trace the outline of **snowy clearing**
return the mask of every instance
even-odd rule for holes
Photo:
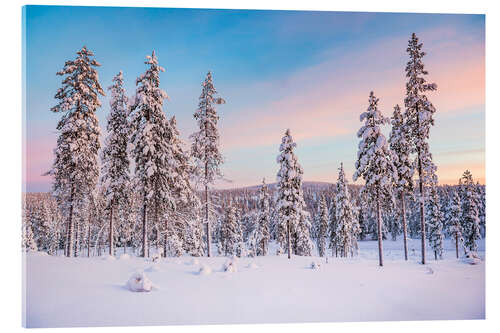
[[[454,244],[449,240],[445,240],[445,259],[438,262],[430,259],[426,266],[419,265],[419,239],[410,240],[410,262],[402,261],[402,241],[384,241],[385,267],[379,268],[375,241],[360,241],[360,255],[354,259],[326,258],[293,256],[291,260],[273,255],[255,258],[240,258],[236,261],[237,271],[224,273],[223,268],[228,259],[224,257],[206,258],[162,258],[156,263],[132,256],[129,260],[103,260],[99,258],[67,258],[28,253],[26,257],[27,288],[24,314],[27,327],[107,326],[187,324],[275,323],[353,321],[485,319],[485,276],[484,241],[479,242],[479,254],[483,260],[480,264],[470,265],[454,258]],[[127,281],[135,271],[144,271],[155,287],[151,292],[130,292],[126,286]],[[201,266],[212,270],[211,274],[199,274]],[[321,264],[319,269],[310,269],[313,261]]]

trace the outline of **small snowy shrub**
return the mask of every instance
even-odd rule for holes
[[[321,264],[315,261],[314,260],[311,264],[311,269],[319,269],[321,266]]]
[[[234,258],[229,259],[224,263],[223,267],[223,271],[226,272],[236,272],[237,270],[236,261],[237,263],[236,257],[232,257]]]
[[[191,265],[199,265],[199,260],[197,258],[193,258],[191,261]]]
[[[212,273],[212,272],[211,268],[207,265],[201,265],[200,269],[199,270],[199,274],[202,275],[208,275]]]
[[[469,264],[472,265],[480,264],[481,263],[481,259],[480,258],[477,254],[476,252],[468,252],[468,253],[464,255],[463,260],[464,262]]]
[[[137,292],[148,292],[152,290],[152,283],[146,276],[143,272],[135,272],[129,279],[127,282],[127,287],[130,291]]]

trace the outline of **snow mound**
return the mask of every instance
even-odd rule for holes
[[[127,282],[126,286],[130,291],[137,292],[148,292],[152,290],[152,283],[143,272],[134,272]]]
[[[199,265],[200,263],[198,259],[196,258],[194,258],[190,261],[186,263],[189,265]]]
[[[161,269],[157,266],[159,265],[153,265],[149,266],[147,269],[146,267],[146,271],[151,272],[161,272]]]
[[[311,269],[319,269],[321,268],[321,264],[315,261],[313,261],[310,266]]]
[[[232,273],[237,272],[237,270],[236,261],[234,257],[232,258],[227,260],[224,264],[222,268],[224,272],[227,272]]]
[[[131,258],[129,254],[123,254],[118,258],[121,260],[127,260]]]
[[[156,262],[159,261],[162,255],[162,251],[159,250],[157,253],[153,253],[151,256],[151,260],[152,262]]]
[[[198,275],[208,275],[212,273],[212,269],[207,265],[201,265],[201,266],[198,273],[200,274]]]
[[[107,261],[113,261],[117,259],[114,256],[110,255],[106,255],[102,257],[102,260]]]
[[[247,268],[252,269],[257,269],[259,267],[256,263],[252,262],[248,264],[247,267]]]
[[[466,254],[462,259],[463,262],[472,265],[476,265],[481,263],[482,261],[480,257],[474,252],[470,252]]]

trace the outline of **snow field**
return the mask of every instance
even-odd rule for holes
[[[227,257],[196,258],[197,265],[192,257],[162,258],[155,263],[133,256],[128,260],[105,261],[98,258],[69,258],[27,254],[26,259],[27,278],[26,327],[45,327],[139,325],[307,322],[357,321],[482,319],[485,315],[485,262],[475,265],[466,264],[463,260],[454,258],[452,243],[445,240],[445,259],[438,262],[432,260],[425,266],[418,264],[418,256],[404,262],[401,251],[397,251],[398,242],[385,241],[387,255],[384,268],[378,266],[375,240],[360,242],[360,256],[355,258],[323,258],[294,256],[289,261],[285,255],[237,259],[237,271],[225,272],[223,268],[230,261]],[[151,292],[130,292],[125,283],[135,272],[143,272],[154,286]],[[321,269],[311,269],[311,261],[321,264]],[[484,259],[484,242],[480,241],[480,254]],[[200,273],[200,267],[212,274]]]

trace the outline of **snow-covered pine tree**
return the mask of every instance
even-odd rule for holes
[[[383,117],[377,106],[379,100],[370,91],[369,102],[369,106],[366,112],[362,113],[359,120],[365,122],[356,135],[361,139],[358,149],[357,160],[355,164],[356,170],[352,178],[355,182],[360,176],[366,181],[363,190],[376,206],[379,255],[379,265],[383,267],[382,240],[382,226],[381,207],[382,201],[393,201],[393,192],[392,185],[397,177],[397,170],[393,163],[393,155],[389,148],[385,137],[381,131],[380,126],[389,123],[388,119]]]
[[[121,70],[113,79],[113,85],[107,89],[111,91],[110,110],[107,126],[107,135],[101,155],[102,166],[101,171],[101,182],[107,205],[109,212],[109,254],[114,256],[114,237],[113,232],[115,228],[113,219],[116,207],[124,207],[128,205],[129,192],[130,188],[129,163],[129,158],[127,149],[130,132],[130,127],[128,123],[127,97],[123,85],[123,74]]]
[[[191,243],[189,252],[195,255],[200,255],[201,237],[198,226],[194,225],[200,205],[199,199],[193,186],[191,180],[193,169],[188,151],[184,148],[185,144],[180,138],[180,134],[178,130],[175,115],[170,120],[166,139],[171,151],[172,158],[168,162],[168,167],[171,175],[168,179],[170,192],[174,195],[176,211],[168,212],[165,222],[164,253],[166,255],[167,246],[169,242],[169,237],[172,237],[171,246],[177,249],[173,252],[180,253],[179,245],[183,243],[185,239],[184,233],[188,230],[191,234],[189,236]],[[176,228],[179,232],[174,232]],[[182,235],[182,237],[177,236]]]
[[[341,254],[342,257],[353,256],[356,248],[357,248],[357,234],[355,234],[355,222],[357,222],[351,205],[350,196],[348,189],[342,162],[338,174],[337,186],[337,193],[335,198],[336,206],[336,211],[337,231],[336,233]]]
[[[462,204],[462,223],[464,243],[465,253],[474,255],[477,251],[477,240],[481,239],[480,230],[480,225],[478,202],[476,187],[471,172],[466,169],[460,180],[461,191],[463,195]]]
[[[305,203],[304,206],[300,213],[299,217],[299,222],[296,226],[294,233],[295,239],[296,240],[295,245],[295,254],[302,256],[311,256],[314,248],[314,245],[311,239],[310,234],[311,225],[309,212],[306,210]]]
[[[242,241],[242,238],[240,226],[238,222],[238,215],[236,209],[231,200],[225,208],[225,215],[222,224],[223,251],[225,256],[230,255],[236,255],[238,248],[239,243]]]
[[[323,194],[320,199],[319,209],[318,216],[318,226],[317,241],[318,253],[320,257],[326,256],[326,243],[328,228],[328,220],[329,220],[327,204]]]
[[[408,43],[407,51],[410,57],[405,70],[407,79],[406,87],[405,108],[405,112],[404,117],[406,126],[408,126],[412,141],[412,153],[417,153],[417,157],[416,165],[419,177],[419,194],[421,237],[422,264],[425,264],[425,215],[424,208],[425,204],[424,181],[423,177],[424,171],[424,161],[429,153],[428,138],[429,140],[430,127],[434,125],[433,114],[437,111],[428,99],[426,93],[437,89],[436,83],[427,83],[425,77],[428,73],[424,68],[422,60],[426,53],[422,51],[423,44],[419,42],[417,36],[413,33]]]
[[[435,185],[431,187],[427,204],[427,225],[429,226],[428,235],[430,245],[434,252],[434,256],[436,260],[442,259],[443,251],[443,247],[444,237],[442,232],[443,228],[443,222],[444,218],[441,210],[440,201],[437,188],[437,184],[433,184]]]
[[[207,248],[207,256],[210,257],[211,253],[210,247],[211,243],[211,233],[209,217],[210,206],[209,188],[215,180],[222,177],[220,166],[223,162],[223,158],[220,152],[220,138],[217,126],[219,118],[215,106],[217,104],[225,104],[225,100],[220,97],[216,97],[217,92],[213,84],[212,75],[209,70],[202,86],[202,92],[199,98],[198,110],[194,113],[194,117],[198,124],[199,130],[191,135],[192,142],[191,155],[194,159],[196,167],[197,173],[204,187],[204,222],[206,226]]]
[[[410,157],[412,150],[410,129],[406,122],[399,106],[400,105],[395,105],[391,123],[392,127],[389,138],[390,147],[396,157],[393,162],[397,170],[398,177],[395,184],[396,189],[399,193],[401,204],[401,211],[403,234],[404,252],[405,260],[408,260],[407,232],[406,209],[406,196],[414,194],[414,184],[413,179],[414,171],[413,162]]]
[[[335,195],[331,201],[331,202],[329,210],[329,214],[328,235],[328,245],[331,250],[332,248],[332,258],[335,254],[336,258],[338,256],[339,244],[339,239],[337,236],[337,229],[338,225],[336,217],[336,204]]]
[[[160,83],[159,73],[165,70],[158,63],[154,50],[151,56],[147,56],[145,63],[149,68],[136,81],[137,88],[135,98],[130,111],[132,132],[131,141],[133,147],[132,152],[135,162],[135,176],[136,188],[142,195],[143,202],[142,213],[142,222],[143,240],[141,256],[145,257],[149,256],[148,245],[147,214],[150,209],[154,218],[154,224],[158,228],[160,219],[170,210],[175,210],[176,201],[170,187],[173,175],[169,167],[169,162],[173,160],[173,153],[168,139],[172,134],[172,130],[163,110],[163,101],[168,98],[167,94],[159,87]]]
[[[67,61],[61,71],[56,74],[64,77],[62,84],[54,97],[60,101],[50,111],[64,113],[57,126],[59,133],[53,166],[49,172],[54,178],[52,189],[53,193],[57,200],[61,210],[67,213],[67,247],[66,256],[72,257],[74,253],[74,230],[75,222],[74,217],[75,211],[82,208],[78,203],[84,202],[89,193],[93,191],[97,184],[99,176],[98,158],[100,130],[95,112],[101,105],[98,95],[105,95],[98,81],[98,74],[96,68],[101,65],[93,58],[94,54],[84,46],[77,54],[76,59]]]
[[[259,209],[256,226],[256,255],[260,256],[264,256],[267,254],[267,250],[270,237],[269,227],[270,223],[269,196],[268,188],[265,182],[265,179],[263,179],[262,185],[259,190],[259,200],[258,207]]]
[[[462,214],[462,205],[459,194],[458,195],[458,190],[454,190],[451,198],[451,202],[449,203],[448,228],[448,233],[453,237],[455,241],[456,257],[459,258],[459,243],[463,243],[464,240],[462,234],[463,234],[461,222]]]
[[[280,247],[279,253],[283,253],[284,247],[286,245],[289,260],[291,257],[292,248],[291,243],[292,231],[296,232],[296,239],[300,240],[301,246],[298,255],[306,255],[308,247],[307,242],[310,243],[309,234],[307,229],[308,219],[308,214],[305,210],[306,205],[304,201],[302,189],[302,180],[303,170],[298,162],[294,152],[296,144],[293,140],[289,129],[287,129],[280,145],[280,153],[277,158],[277,163],[281,165],[277,175],[277,197],[276,208],[279,214],[278,231],[278,240]]]

